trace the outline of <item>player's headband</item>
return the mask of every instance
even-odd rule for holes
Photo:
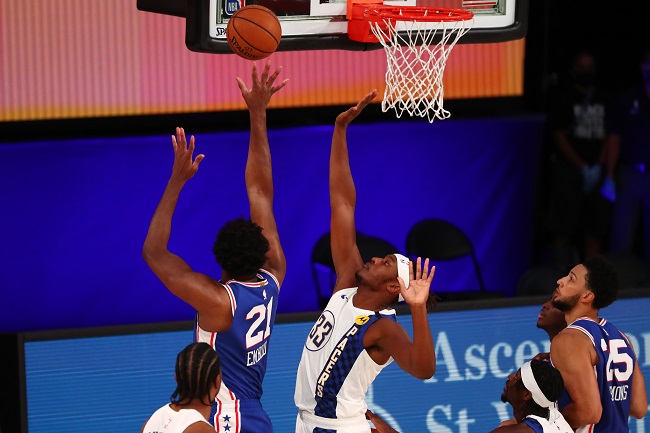
[[[530,362],[527,362],[521,366],[521,378],[526,389],[531,392],[533,400],[540,406],[545,408],[549,408],[555,404],[549,401],[541,390],[533,374]]]
[[[398,277],[401,277],[404,282],[405,287],[408,288],[410,281],[410,274],[409,272],[410,262],[409,258],[397,253],[393,255],[396,257],[397,263]],[[398,299],[399,302],[405,301],[403,297],[400,292]]]

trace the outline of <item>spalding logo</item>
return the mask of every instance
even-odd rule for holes
[[[238,43],[237,38],[233,36],[230,40],[230,44],[232,48],[238,52],[240,56],[254,60],[256,60],[260,58],[259,56],[254,54],[250,52],[250,47],[243,47]]]

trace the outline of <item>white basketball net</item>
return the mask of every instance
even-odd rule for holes
[[[386,19],[387,31],[381,29],[378,23],[370,22],[372,31],[384,47],[387,57],[386,87],[381,109],[385,112],[394,108],[399,119],[405,111],[411,116],[428,117],[430,124],[435,118],[446,119],[451,113],[443,108],[443,74],[449,54],[459,39],[470,30],[473,21],[430,22],[418,21],[398,21]],[[437,43],[434,42],[439,32],[441,40]]]

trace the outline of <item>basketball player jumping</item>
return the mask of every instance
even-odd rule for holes
[[[197,309],[196,340],[210,344],[222,358],[223,382],[216,399],[213,420],[217,432],[240,433],[272,432],[271,421],[261,406],[262,384],[266,370],[268,345],[275,318],[280,286],[285,276],[286,264],[273,213],[273,194],[272,169],[266,126],[266,108],[272,95],[286,85],[287,80],[273,86],[282,68],[269,75],[270,64],[268,61],[260,78],[254,62],[252,68],[252,86],[250,91],[241,79],[237,80],[250,114],[251,131],[245,177],[250,209],[250,221],[240,218],[227,222],[218,232],[213,251],[223,272],[219,281],[200,273],[194,272],[186,262],[168,250],[172,218],[180,193],[186,182],[196,174],[204,155],[199,155],[193,160],[194,136],[187,145],[183,128],[178,128],[172,140],[175,156],[170,179],[152,219],[143,249],[143,256],[150,267],[172,293]]]
[[[160,407],[144,424],[140,433],[210,433],[214,431],[213,427],[208,423],[213,402],[222,382],[220,358],[211,346],[205,343],[192,343],[180,352],[177,357],[175,369],[175,377],[177,386],[171,398],[171,403]]]
[[[355,188],[349,164],[346,133],[349,124],[377,94],[374,90],[354,107],[339,115],[336,119],[330,158],[331,240],[332,253],[337,279],[333,296],[307,337],[297,374],[295,402],[299,410],[295,433],[307,433],[333,431],[340,433],[370,433],[370,427],[365,417],[367,407],[364,398],[366,391],[379,372],[394,359],[403,370],[418,378],[427,379],[433,376],[436,366],[435,352],[427,314],[427,304],[431,299],[429,289],[435,269],[429,270],[427,258],[423,265],[418,257],[415,273],[408,259],[398,254],[373,259],[364,265],[356,243],[354,214],[356,198]],[[413,321],[413,342],[396,320],[395,311],[388,306],[397,302],[400,294],[410,307]],[[399,213],[398,204],[389,204],[389,210]]]

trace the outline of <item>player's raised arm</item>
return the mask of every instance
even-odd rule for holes
[[[250,117],[250,142],[245,174],[246,184],[250,207],[251,221],[263,228],[263,234],[269,242],[270,246],[265,267],[269,271],[273,273],[281,284],[286,272],[286,261],[279,237],[273,210],[273,200],[274,192],[272,176],[272,164],[267,132],[266,108],[273,94],[285,86],[288,80],[283,80],[280,84],[273,86],[282,68],[278,68],[274,73],[269,76],[270,68],[270,62],[266,62],[263,72],[258,76],[257,66],[253,62],[252,69],[252,84],[250,90],[239,77],[237,81],[248,108]]]
[[[346,134],[348,125],[370,102],[377,95],[377,91],[373,90],[360,101],[357,105],[342,113],[336,118],[332,140],[329,180],[331,211],[331,245],[333,260],[337,276],[337,281],[334,291],[354,285],[355,281],[354,273],[363,263],[356,242],[356,231],[354,218],[356,202],[356,191],[350,167]]]
[[[188,264],[182,259],[168,250],[168,243],[171,231],[172,219],[180,193],[186,182],[195,175],[204,156],[200,154],[193,160],[194,144],[194,137],[191,137],[188,146],[183,128],[176,128],[176,135],[171,137],[175,156],[171,175],[161,199],[153,215],[144,244],[142,253],[146,263],[172,293],[192,306],[210,320],[201,324],[208,330],[219,331],[228,327],[231,317],[218,313],[230,310],[230,302],[224,288],[213,279],[203,274],[194,272]]]

